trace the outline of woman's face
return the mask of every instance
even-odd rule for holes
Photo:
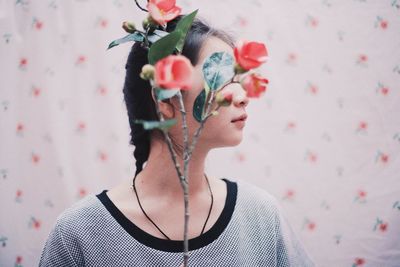
[[[232,120],[246,113],[245,108],[249,101],[245,90],[237,83],[233,83],[224,87],[222,90],[232,92],[233,96],[233,100],[231,106],[221,106],[218,110],[218,114],[209,117],[205,123],[196,145],[205,149],[210,149],[218,147],[235,146],[241,142],[245,123],[243,121],[234,123]],[[204,60],[214,53],[223,51],[233,55],[233,49],[228,44],[216,37],[210,37],[204,42],[200,52],[197,65],[194,68],[194,76],[193,87],[191,90],[187,90],[184,96],[184,103],[187,114],[186,119],[189,131],[190,143],[200,124],[193,116],[193,104],[196,98],[204,87],[204,80],[202,71],[202,67]],[[181,115],[178,108],[175,113],[178,123],[170,129],[171,133],[180,144],[183,139],[182,134],[182,126]],[[218,104],[214,103],[210,111],[215,110]]]

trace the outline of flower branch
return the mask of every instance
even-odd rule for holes
[[[130,41],[141,42],[143,47],[148,51],[148,64],[143,67],[140,77],[150,82],[152,94],[156,96],[155,106],[159,121],[150,121],[136,120],[137,124],[141,122],[146,130],[157,128],[162,131],[166,142],[183,191],[185,211],[184,215],[183,266],[187,267],[189,256],[188,236],[189,220],[189,179],[188,175],[189,163],[195,147],[206,122],[211,116],[218,115],[218,111],[221,106],[228,106],[233,102],[233,93],[222,89],[231,84],[238,83],[244,88],[248,97],[258,97],[265,91],[268,80],[249,70],[256,68],[266,61],[267,57],[266,47],[262,43],[243,41],[237,44],[234,49],[234,57],[225,52],[215,52],[204,62],[202,67],[205,86],[197,97],[193,106],[193,116],[200,124],[195,132],[191,144],[189,138],[189,131],[187,123],[187,112],[185,108],[181,90],[193,90],[191,78],[193,71],[193,67],[188,59],[181,55],[187,33],[191,27],[197,10],[181,18],[177,24],[173,32],[166,32],[167,22],[172,20],[180,14],[181,8],[175,5],[175,0],[147,0],[146,10],[135,0],[136,5],[142,10],[149,13],[148,17],[143,20],[142,24],[144,31],[138,30],[132,22],[123,22],[123,29],[130,34],[122,38],[115,40],[109,44],[108,48]],[[183,149],[182,153],[183,165],[183,171],[169,134],[168,129],[176,123],[175,119],[166,120],[160,109],[160,101],[177,96],[182,119],[183,141]],[[213,102],[217,102],[217,107],[212,111]]]

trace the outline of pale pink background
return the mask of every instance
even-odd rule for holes
[[[245,179],[266,189],[280,200],[294,229],[318,266],[400,266],[400,22],[400,0],[306,1],[288,0],[282,1],[262,0],[242,1],[177,1],[187,13],[199,7],[199,14],[215,25],[234,32],[240,37],[265,42],[270,52],[270,61],[261,71],[271,82],[265,96],[251,102],[248,108],[249,117],[242,145],[213,151],[207,163],[207,174],[234,179]],[[133,0],[17,1],[0,0],[0,251],[0,266],[37,266],[42,248],[56,217],[67,207],[87,194],[96,194],[123,180],[131,178],[134,173],[133,148],[129,146],[129,129],[122,93],[124,66],[130,43],[105,51],[109,42],[126,34],[121,28],[122,21],[131,20],[139,24],[146,15],[137,9]]]

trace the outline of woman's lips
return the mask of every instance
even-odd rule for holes
[[[245,124],[245,120],[237,120],[231,123],[235,124],[235,126],[241,129],[244,128]]]
[[[247,118],[247,114],[242,114],[242,115],[232,120],[231,122],[243,121],[244,122]]]

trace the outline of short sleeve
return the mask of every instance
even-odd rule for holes
[[[275,198],[276,212],[276,228],[277,244],[276,242],[277,250],[277,267],[314,267],[315,264],[306,251],[303,245],[293,231],[278,201]]]
[[[50,233],[42,252],[39,264],[40,267],[45,267],[50,266],[55,267],[59,266],[68,267],[73,266],[77,266],[72,257],[68,249],[63,240],[62,234],[60,230],[60,225],[57,223]]]

